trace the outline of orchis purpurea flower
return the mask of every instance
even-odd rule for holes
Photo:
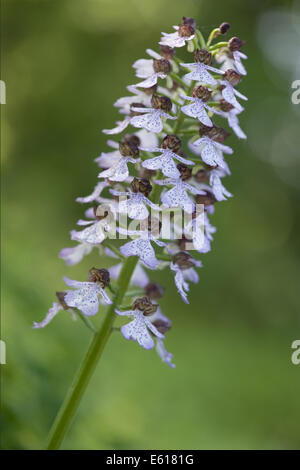
[[[147,196],[151,191],[152,187],[148,179],[144,178],[134,178],[130,186],[130,192],[123,192],[112,189],[110,191],[111,194],[118,197],[123,199],[119,200],[119,204],[118,209],[119,213],[123,214],[127,214],[129,218],[137,220],[143,220],[147,218],[149,214],[149,209],[148,211],[147,205],[151,207],[154,210],[158,211],[160,210],[159,206],[150,201]]]
[[[155,180],[156,184],[164,186],[173,185],[173,188],[162,193],[161,200],[164,206],[168,208],[177,207],[181,207],[184,212],[190,213],[194,212],[195,208],[195,204],[191,197],[188,195],[188,191],[194,195],[204,193],[200,190],[183,181],[181,178],[176,179],[172,178],[163,180]]]
[[[116,313],[121,316],[129,316],[134,318],[130,323],[126,324],[121,327],[121,333],[125,339],[136,341],[145,349],[150,349],[154,347],[154,341],[150,333],[151,332],[156,337],[160,339],[164,339],[164,335],[159,331],[151,321],[151,317],[156,311],[158,306],[153,303],[146,297],[136,299],[131,310],[125,311],[115,310]]]
[[[105,287],[109,284],[110,280],[109,272],[104,269],[100,269],[92,268],[89,272],[89,278],[88,282],[81,282],[64,277],[64,280],[67,286],[75,288],[72,290],[67,290],[64,299],[66,303],[69,307],[78,308],[84,315],[91,316],[99,312],[99,295],[105,304],[111,304],[112,302],[110,298],[105,291]]]
[[[239,97],[240,99],[247,100],[247,97],[238,91],[235,87],[240,81],[241,77],[238,73],[231,69],[228,69],[223,76],[224,80],[219,80],[219,83],[223,86],[222,90],[222,94],[223,98],[235,108],[240,111],[243,111],[243,108],[237,100],[235,96]]]
[[[133,64],[133,66],[136,70],[136,77],[146,79],[133,86],[143,88],[150,88],[155,86],[159,78],[165,79],[171,70],[170,62],[166,59],[162,58],[162,56],[154,51],[147,49],[146,52],[154,59],[140,59]]]
[[[139,114],[130,119],[131,125],[138,128],[143,128],[149,131],[149,132],[158,133],[162,132],[163,126],[162,118],[174,120],[178,119],[176,116],[172,116],[168,113],[170,112],[172,107],[172,103],[170,99],[165,96],[153,95],[151,101],[152,108],[148,108],[144,107],[142,108],[132,107],[132,110],[139,113]]]
[[[177,154],[175,151],[180,151],[181,144],[179,139],[175,136],[167,135],[163,140],[162,147],[138,147],[142,151],[146,151],[150,153],[154,153],[158,152],[162,153],[158,157],[150,158],[142,162],[142,166],[150,170],[161,170],[164,175],[170,178],[176,179],[180,177],[180,173],[174,161],[175,159],[185,165],[192,165],[196,164],[192,161],[184,158]]]
[[[77,242],[76,246],[62,249],[59,255],[68,265],[75,265],[92,252],[109,258],[109,269],[91,269],[87,283],[64,278],[67,285],[72,288],[61,294],[58,302],[54,302],[44,320],[33,327],[42,328],[62,309],[84,317],[97,314],[100,304],[113,304],[104,311],[105,318],[98,334],[102,337],[102,328],[111,328],[115,315],[133,317],[131,322],[120,328],[125,339],[132,339],[148,350],[154,347],[164,363],[173,368],[172,355],[164,346],[165,336],[172,323],[160,310],[159,304],[164,291],[155,281],[155,271],[166,269],[170,278],[174,277],[176,288],[184,302],[188,303],[189,283],[199,283],[198,269],[203,266],[199,258],[211,250],[215,227],[211,224],[210,219],[219,203],[231,197],[231,192],[224,185],[224,178],[229,175],[228,156],[234,152],[225,142],[229,135],[228,126],[239,139],[245,139],[246,135],[240,126],[239,119],[243,108],[237,99],[248,99],[236,89],[247,73],[242,62],[247,57],[239,50],[245,42],[234,36],[228,41],[214,42],[217,37],[227,33],[230,24],[224,22],[205,39],[192,18],[183,17],[182,21],[171,34],[162,33],[159,51],[147,49],[148,58],[135,60],[133,67],[138,83],[126,87],[125,95],[114,102],[115,109],[119,114],[116,127],[102,131],[112,137],[107,142],[107,146],[95,160],[101,169],[99,181],[88,196],[76,198],[77,202],[85,205],[85,218],[77,221],[82,230],[71,230],[71,239]],[[186,60],[181,52],[184,46],[191,55]],[[166,231],[162,226],[166,217],[170,223]],[[223,120],[225,129],[216,120]],[[107,329],[103,337],[109,337]],[[109,297],[104,288],[109,289]]]
[[[183,23],[177,26],[173,26],[176,32],[172,33],[161,33],[163,35],[159,44],[163,46],[167,46],[171,48],[179,48],[185,46],[186,42],[194,39],[195,35],[195,23],[194,19],[190,18],[183,17]]]
[[[212,57],[211,53],[204,49],[199,50],[197,49],[194,54],[195,63],[184,63],[180,65],[191,70],[190,73],[185,74],[183,78],[187,81],[194,81],[213,86],[217,85],[217,81],[209,72],[213,72],[221,75],[225,73],[224,72],[211,66]]]
[[[199,120],[203,125],[211,127],[213,126],[213,123],[207,114],[206,110],[212,113],[221,114],[221,112],[213,108],[205,103],[210,99],[211,95],[211,91],[206,87],[202,86],[194,87],[192,97],[186,96],[181,95],[182,98],[186,100],[192,101],[192,104],[186,105],[181,108],[182,112],[188,116]]]
[[[174,255],[173,259],[170,265],[171,270],[175,272],[174,281],[179,293],[186,304],[189,304],[187,294],[189,291],[189,286],[188,281],[195,283],[198,283],[199,277],[197,272],[194,268],[194,266],[198,267],[202,267],[202,262],[194,259],[187,253],[182,251]]]
[[[229,40],[227,47],[223,47],[216,55],[216,61],[222,64],[220,68],[224,71],[231,69],[235,70],[242,75],[246,75],[247,71],[242,63],[241,59],[247,59],[246,55],[239,50],[245,43],[245,41],[241,40],[237,37],[234,37]]]

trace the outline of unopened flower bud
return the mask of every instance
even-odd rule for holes
[[[220,34],[224,35],[225,34],[227,33],[230,28],[230,24],[227,22],[223,22],[219,27]]]
[[[234,108],[234,106],[225,100],[223,99],[221,99],[220,102],[220,107],[222,111],[227,112],[228,112]]]
[[[155,313],[158,307],[158,305],[152,303],[150,299],[148,297],[144,296],[145,297],[138,298],[133,302],[132,309],[134,310],[138,309],[139,311],[143,312],[144,316],[149,316]]]
[[[180,138],[175,135],[168,135],[163,138],[161,146],[165,149],[169,149],[175,153],[178,153],[181,147],[181,142]]]
[[[211,192],[208,191],[207,190],[205,195],[199,195],[201,194],[196,195],[196,203],[198,204],[202,204],[206,207],[212,205],[216,202],[216,200],[214,196]]]
[[[196,22],[194,18],[190,17],[183,17],[182,20],[183,24],[186,25],[192,26],[194,29],[195,31],[196,27]]]
[[[142,114],[144,113],[140,113],[137,111],[132,110],[132,108],[145,108],[146,106],[141,103],[132,103],[130,109],[130,114],[133,118],[133,116],[137,116]]]
[[[180,163],[178,164],[177,165],[177,169],[178,169],[180,173],[180,177],[182,181],[186,181],[190,179],[192,175],[192,171],[187,165]]]
[[[170,47],[165,45],[161,45],[160,47],[161,51],[161,55],[166,59],[169,60],[173,59],[172,58],[175,54],[175,48]]]
[[[229,135],[229,133],[224,129],[220,127],[214,125],[211,127],[203,125],[200,126],[199,131],[200,136],[206,136],[211,139],[217,142],[222,143]]]
[[[147,196],[149,195],[152,189],[152,186],[149,180],[145,178],[137,178],[135,177],[131,183],[130,185],[131,189],[134,193],[138,193],[139,192]]]
[[[104,269],[91,268],[89,271],[88,278],[88,282],[99,282],[102,288],[103,288],[107,287],[110,282],[110,275],[108,270]]]
[[[183,23],[178,25],[179,26],[178,31],[179,36],[182,37],[188,37],[194,34],[196,25],[194,19],[190,18],[183,17]]]
[[[209,172],[207,170],[203,169],[199,169],[196,173],[194,177],[195,177],[195,180],[199,183],[207,183],[209,180]]]
[[[170,330],[171,326],[170,327],[170,322],[167,321],[163,319],[157,319],[152,322],[152,323],[160,333],[164,335],[166,333]]]
[[[93,207],[94,213],[95,218],[99,221],[106,219],[110,212],[108,207],[104,204],[99,204],[101,205],[95,206]]]
[[[125,134],[123,138],[124,142],[137,146],[141,145],[141,143],[140,139],[137,135],[133,134]]]
[[[185,251],[187,247],[187,243],[192,243],[192,240],[187,238],[183,235],[182,238],[177,240],[177,243],[180,249],[180,250]]]
[[[197,98],[200,99],[205,102],[209,100],[211,97],[212,91],[207,88],[208,87],[202,86],[197,86],[193,88],[192,95],[193,98]]]
[[[197,49],[194,53],[194,58],[195,62],[199,62],[203,63],[207,65],[210,65],[212,61],[212,54],[208,51],[205,49],[200,49],[202,50]]]
[[[239,83],[241,79],[241,75],[236,72],[236,71],[232,69],[228,69],[223,76],[224,79],[227,80],[234,88]]]
[[[236,37],[232,37],[229,41],[228,46],[231,51],[236,51],[240,49],[245,43],[245,41],[240,39],[241,38]]]
[[[142,166],[139,172],[139,176],[140,178],[144,178],[149,180],[156,175],[157,171],[155,170],[153,170],[143,167]]]
[[[151,87],[145,88],[143,88],[143,92],[147,95],[150,96],[154,94],[156,92],[157,88],[157,84],[156,84]]]
[[[122,156],[129,157],[127,156],[137,157],[139,154],[139,150],[137,145],[132,141],[121,141],[119,144],[119,150]]]
[[[157,283],[151,282],[146,285],[145,290],[146,295],[151,299],[155,299],[154,300],[162,298],[162,297],[164,293],[164,289]]]
[[[63,308],[64,310],[68,310],[69,308],[64,299],[66,295],[66,292],[56,292],[56,295],[58,300],[60,304]]]
[[[168,60],[164,59],[153,59],[153,68],[156,73],[161,73],[168,74],[171,70],[170,62]]]
[[[171,99],[165,96],[161,96],[154,94],[153,95],[151,101],[151,105],[156,109],[161,109],[162,111],[169,112],[172,108],[172,104]]]
[[[183,251],[180,251],[173,256],[173,263],[178,265],[182,271],[190,268],[194,266],[194,264],[192,260],[192,257],[187,253]]]

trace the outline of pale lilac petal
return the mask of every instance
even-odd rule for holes
[[[149,88],[157,84],[157,81],[159,77],[161,78],[165,78],[166,76],[165,74],[155,73],[154,74],[141,82],[140,82],[135,85],[136,87],[145,88]]]
[[[63,310],[63,308],[59,303],[55,302],[54,302],[48,312],[45,318],[40,322],[33,322],[33,329],[37,329],[45,327],[57,314],[60,310]]]
[[[107,135],[118,134],[124,131],[127,126],[129,125],[130,119],[131,118],[127,117],[122,121],[117,122],[117,126],[115,128],[111,129],[103,129],[102,132]]]
[[[212,171],[210,175],[210,184],[212,188],[212,191],[215,197],[218,201],[222,201],[227,199],[228,197],[232,197],[232,194],[224,187],[220,178],[218,174],[214,171]]]
[[[153,110],[149,113],[145,114],[141,116],[134,116],[131,120],[131,124],[135,127],[140,128],[144,128],[150,132],[159,133],[163,130],[163,125],[161,120],[161,116],[162,112],[159,110]]]
[[[125,339],[130,340],[136,341],[145,349],[152,349],[154,346],[154,341],[147,329],[143,321],[139,321],[136,319],[131,322],[121,327],[121,333]]]
[[[125,257],[134,256],[139,256],[140,260],[150,269],[156,269],[159,263],[155,256],[155,252],[149,240],[141,238],[131,241],[120,247],[120,251]]]
[[[185,114],[189,116],[197,119],[202,123],[207,126],[212,126],[213,124],[211,120],[208,116],[204,108],[204,103],[199,99],[194,99],[194,103],[181,107],[181,111]]]
[[[172,363],[173,355],[172,353],[168,352],[165,348],[164,343],[162,339],[157,338],[156,343],[156,349],[157,353],[163,362],[165,362],[170,368],[174,368],[177,366],[176,365]]]
[[[67,265],[74,265],[80,262],[84,256],[89,254],[92,251],[93,247],[92,245],[84,243],[81,243],[74,247],[66,248],[62,249],[59,254],[59,257],[65,261]]]
[[[244,54],[238,51],[234,51],[233,54],[234,59],[235,61],[235,65],[238,72],[242,75],[247,75],[247,72],[244,66],[241,61],[241,57],[242,58],[246,59],[248,57]]]
[[[108,186],[108,183],[105,181],[101,181],[103,182],[99,182],[94,188],[93,192],[89,195],[85,197],[79,197],[75,200],[78,202],[83,203],[89,203],[98,199],[103,189]]]
[[[195,66],[191,67],[192,69],[193,70],[182,78],[199,82],[206,84],[209,84],[214,86],[218,83],[217,82],[207,70],[205,64],[201,63],[196,63]]]
[[[105,238],[104,228],[102,223],[101,222],[97,222],[92,225],[93,226],[88,227],[81,231],[71,231],[71,239],[74,240],[81,242],[84,242],[92,244],[100,244]]]

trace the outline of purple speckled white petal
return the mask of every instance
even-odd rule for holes
[[[106,181],[102,181],[98,183],[97,184],[94,188],[93,192],[89,195],[85,197],[80,197],[76,198],[76,201],[82,203],[88,203],[92,202],[96,200],[97,201],[100,195],[104,188],[108,186],[108,182]]]
[[[227,199],[228,197],[232,197],[232,195],[223,185],[220,177],[217,172],[217,171],[213,170],[210,174],[210,184],[212,188],[212,191],[215,197],[218,201],[222,201]]]
[[[191,72],[184,75],[183,79],[191,80],[215,86],[217,82],[211,75],[207,70],[207,68],[205,64],[201,63],[195,63],[191,68],[193,68]]]
[[[105,134],[109,135],[118,134],[124,131],[127,126],[129,125],[130,121],[130,117],[127,117],[122,121],[117,122],[117,126],[115,128],[111,129],[104,129],[101,131]]]
[[[108,178],[112,181],[116,181],[121,182],[125,181],[128,178],[129,174],[127,163],[130,162],[135,164],[140,160],[129,157],[122,157],[119,161],[110,168],[107,169],[102,172],[97,176],[100,178]]]
[[[81,243],[74,247],[64,248],[60,251],[59,256],[59,258],[63,259],[66,263],[68,266],[74,265],[78,263],[82,260],[84,256],[89,254],[92,250],[93,249],[93,245],[88,244],[84,243]]]
[[[144,128],[150,132],[159,133],[163,130],[163,125],[161,120],[161,116],[162,112],[159,110],[150,110],[152,111],[148,113],[143,115],[135,116],[131,119],[131,124],[135,127],[140,128]]]
[[[164,362],[171,368],[175,368],[176,366],[174,363],[172,363],[173,355],[173,354],[167,351],[164,345],[163,339],[157,338],[156,343],[156,349],[157,353],[163,362]]]
[[[195,98],[193,103],[185,106],[181,107],[181,111],[185,114],[193,118],[195,118],[205,125],[211,127],[213,124],[211,120],[208,116],[205,110],[203,101],[199,99]]]
[[[155,252],[149,240],[143,238],[139,238],[131,241],[120,247],[120,251],[125,257],[134,256],[139,256],[140,259],[148,268],[153,270],[156,269],[159,263],[155,256]]]
[[[170,263],[170,267],[175,273],[174,281],[179,293],[186,304],[190,304],[187,298],[187,292],[189,291],[189,287],[188,283],[184,281],[183,273],[182,272],[178,266],[173,264],[174,263]]]
[[[104,227],[102,223],[102,221],[99,221],[81,231],[71,231],[71,239],[76,241],[88,243],[93,244],[100,244],[105,238]]]
[[[246,59],[247,59],[247,56],[244,54],[238,51],[233,51],[233,56],[235,61],[235,65],[238,72],[242,75],[247,75],[247,72],[244,66],[241,61],[241,58]]]
[[[37,329],[45,327],[57,314],[60,310],[63,310],[63,308],[59,303],[55,302],[54,302],[48,312],[45,318],[40,322],[33,322],[33,329]]]

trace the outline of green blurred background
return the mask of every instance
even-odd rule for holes
[[[171,275],[159,273],[158,277],[167,289],[162,305],[163,312],[172,318],[173,326],[165,345],[173,352],[177,368],[172,370],[162,363],[154,351],[144,351],[132,342],[128,343],[117,333],[112,336],[82,402],[74,423],[62,447],[68,449],[227,449],[300,448],[300,367],[291,363],[291,342],[300,338],[299,280],[300,187],[299,168],[299,105],[291,104],[291,81],[300,77],[299,56],[299,4],[291,2],[262,1],[150,0],[54,0],[26,1],[2,0],[2,78],[7,84],[7,105],[1,105],[2,149],[2,222],[3,226],[2,337],[7,346],[7,364],[2,367],[2,449],[37,449],[43,447],[48,430],[89,342],[90,332],[79,322],[72,322],[68,315],[60,314],[44,331],[31,330],[32,321],[42,319],[54,299],[54,291],[63,288],[62,275],[82,280],[87,270],[99,262],[95,251],[78,266],[68,268],[56,255],[62,247],[70,246],[69,233],[83,209],[74,202],[75,196],[88,194],[95,182],[98,170],[92,159],[106,149],[102,128],[112,127],[117,117],[113,102],[125,93],[125,85],[137,82],[130,65],[149,47],[155,48],[161,31],[170,32],[172,24],[178,24],[183,16],[194,16],[204,35],[224,20],[232,23],[231,33],[248,41],[243,51],[248,54],[248,75],[239,88],[250,98],[241,120],[249,140],[240,142],[232,135],[228,142],[236,152],[230,159],[232,174],[225,185],[236,197],[218,205],[211,222],[218,227],[212,252],[202,257],[204,264],[199,285],[192,287],[190,306],[183,305],[176,293]],[[109,265],[106,258],[100,266]]]

